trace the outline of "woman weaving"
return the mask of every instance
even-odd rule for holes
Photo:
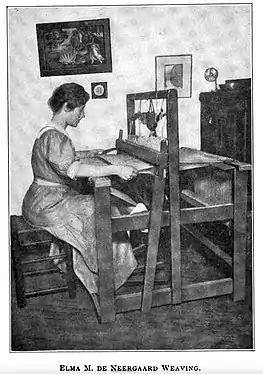
[[[133,167],[125,166],[92,166],[81,162],[66,130],[67,127],[77,127],[78,123],[85,117],[85,106],[89,99],[89,95],[82,86],[75,83],[66,83],[55,89],[48,102],[53,114],[51,121],[41,130],[33,146],[31,162],[34,176],[34,180],[24,198],[22,210],[23,215],[28,222],[36,226],[43,227],[56,237],[70,243],[73,247],[73,257],[74,271],[86,288],[91,293],[98,293],[97,280],[97,257],[95,232],[94,199],[93,195],[81,195],[74,189],[70,187],[70,182],[78,177],[96,177],[116,175],[128,181],[138,173]],[[115,280],[116,289],[120,287],[131,274],[137,265],[126,233],[121,233],[113,236],[113,245]],[[54,242],[51,247],[51,254],[58,250]],[[117,207],[111,207],[116,215]]]

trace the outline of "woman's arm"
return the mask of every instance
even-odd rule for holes
[[[76,151],[76,156],[80,159],[86,158],[89,157],[94,157],[99,154],[104,150],[100,149],[95,149],[93,150],[86,150]]]
[[[138,174],[138,172],[134,167],[130,166],[120,166],[110,165],[100,166],[96,166],[85,164],[80,164],[79,168],[75,176],[76,177],[100,177],[113,175],[117,175],[123,179],[128,180],[134,177]]]

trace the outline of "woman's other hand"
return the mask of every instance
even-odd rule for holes
[[[131,166],[120,166],[118,169],[118,173],[119,177],[120,177],[125,180],[130,180],[135,177],[136,177],[138,173],[137,169]]]

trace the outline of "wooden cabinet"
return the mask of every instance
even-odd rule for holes
[[[251,96],[250,79],[242,80],[226,81],[226,85],[221,85],[222,89],[212,92],[204,92],[200,94],[201,112],[201,150],[204,151],[230,157],[243,162],[251,163]]]

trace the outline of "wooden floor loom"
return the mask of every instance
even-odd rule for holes
[[[151,205],[149,211],[111,217],[111,180],[107,178],[94,178],[97,249],[98,253],[99,285],[99,297],[92,295],[101,323],[114,321],[117,313],[138,309],[144,312],[149,312],[151,307],[169,304],[180,304],[181,302],[228,294],[233,294],[234,300],[243,300],[245,291],[245,271],[247,196],[247,178],[251,166],[228,158],[209,154],[189,148],[179,148],[178,115],[177,90],[162,91],[127,94],[127,114],[128,136],[124,141],[122,130],[116,142],[117,155],[103,161],[112,163],[127,158],[127,164],[131,164],[131,160],[143,162],[150,166],[153,174]],[[144,273],[142,287],[131,290],[125,285],[118,291],[114,291],[114,273],[112,239],[112,233],[122,231],[132,232],[148,228],[146,255],[146,262],[144,266],[138,266]],[[226,262],[232,269],[232,276],[221,279],[182,285],[180,230],[182,226]],[[141,116],[145,119],[147,114],[135,111],[136,101],[154,101],[163,100],[165,107],[162,111],[166,118],[167,130],[167,140],[152,136],[154,147],[147,147],[152,142],[143,137],[141,142],[135,131],[137,120]],[[233,248],[232,254],[227,253],[196,229],[193,224],[219,221],[228,224],[232,222]],[[157,261],[157,257],[161,230],[169,227],[170,252],[169,278],[165,285],[155,287],[155,277],[158,266],[164,264]],[[186,175],[187,183],[182,188],[179,178],[182,174]],[[147,127],[151,130],[151,118],[148,119]],[[155,145],[158,140],[160,145],[159,151]]]

